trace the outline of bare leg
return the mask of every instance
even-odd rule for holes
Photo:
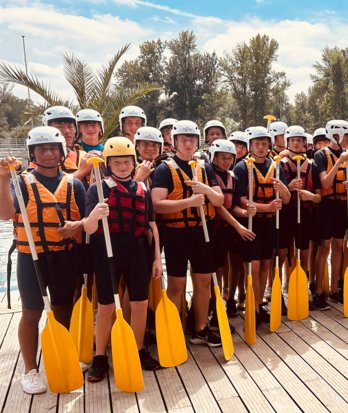
[[[96,339],[96,355],[105,355],[107,345],[109,341],[112,326],[113,322],[113,315],[115,311],[115,304],[109,304],[105,305],[98,303],[98,310],[96,320],[96,331],[95,335]]]
[[[177,307],[180,314],[181,309],[182,295],[186,284],[186,277],[180,277],[168,276],[168,279],[167,294],[171,301],[173,301]]]
[[[203,330],[207,324],[208,318],[208,310],[209,306],[210,292],[211,274],[206,274],[192,273],[193,291],[192,301],[195,317],[195,327],[197,332]]]
[[[133,330],[138,350],[144,348],[144,337],[146,325],[147,312],[148,304],[148,300],[141,301],[130,301],[131,315],[131,326]]]
[[[18,336],[21,352],[23,359],[26,373],[33,369],[38,369],[37,361],[36,361],[38,346],[38,324],[41,317],[42,311],[28,310],[24,308],[22,310],[22,315],[21,319],[19,323],[18,332]]]
[[[330,292],[333,293],[338,289],[338,281],[341,277],[342,268],[343,260],[343,244],[344,240],[340,239],[332,238],[332,242],[331,245],[332,249],[331,260],[331,285]]]
[[[318,248],[316,259],[315,271],[317,280],[316,286],[316,290],[318,294],[322,294],[322,283],[324,275],[324,269],[326,264],[330,249],[330,240],[321,240],[321,242]]]

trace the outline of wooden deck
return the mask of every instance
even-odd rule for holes
[[[161,412],[248,412],[348,412],[348,320],[343,317],[341,305],[335,305],[327,312],[314,311],[310,313],[310,318],[301,322],[288,322],[284,316],[282,325],[278,332],[271,334],[265,324],[257,330],[257,344],[250,348],[243,340],[243,319],[239,316],[231,320],[237,326],[237,332],[233,335],[235,354],[231,362],[225,363],[221,349],[210,349],[205,346],[188,345],[190,358],[184,365],[155,372],[144,372],[145,387],[142,392],[135,394],[122,393],[115,389],[113,375],[110,367],[108,379],[96,384],[85,383],[84,388],[69,394],[56,395],[49,392],[33,397],[22,392],[20,383],[23,367],[17,337],[17,328],[20,316],[20,303],[13,292],[13,310],[7,310],[5,294],[1,293],[0,300],[0,412],[18,413],[27,412]]]

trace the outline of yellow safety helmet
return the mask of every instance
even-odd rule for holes
[[[134,164],[136,164],[136,154],[134,145],[131,140],[125,137],[112,137],[107,140],[104,145],[103,153],[102,153],[105,160],[105,166],[107,166],[108,157],[127,156],[133,156]]]

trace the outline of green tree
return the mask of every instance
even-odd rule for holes
[[[73,54],[64,53],[64,71],[66,79],[73,89],[77,103],[77,107],[73,102],[63,98],[49,86],[36,77],[31,75],[27,76],[22,68],[4,63],[0,64],[0,80],[18,84],[26,87],[35,92],[43,98],[44,103],[40,105],[34,105],[33,103],[27,112],[27,118],[40,117],[46,108],[53,105],[63,105],[69,107],[74,111],[85,108],[91,108],[100,112],[104,120],[105,128],[105,139],[117,128],[119,113],[123,106],[134,104],[145,95],[153,91],[158,90],[157,86],[150,84],[134,84],[127,88],[119,88],[117,84],[113,81],[115,68],[121,57],[125,54],[129,47],[128,43],[116,53],[107,64],[102,66],[96,74],[91,67]]]

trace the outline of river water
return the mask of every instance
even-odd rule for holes
[[[13,238],[12,233],[13,227],[12,220],[8,221],[0,221],[0,292],[4,292],[7,288],[7,284],[6,280],[7,276],[7,269],[8,251],[12,243]],[[12,265],[11,288],[13,290],[17,290],[16,271],[17,254],[16,250],[12,254]]]

